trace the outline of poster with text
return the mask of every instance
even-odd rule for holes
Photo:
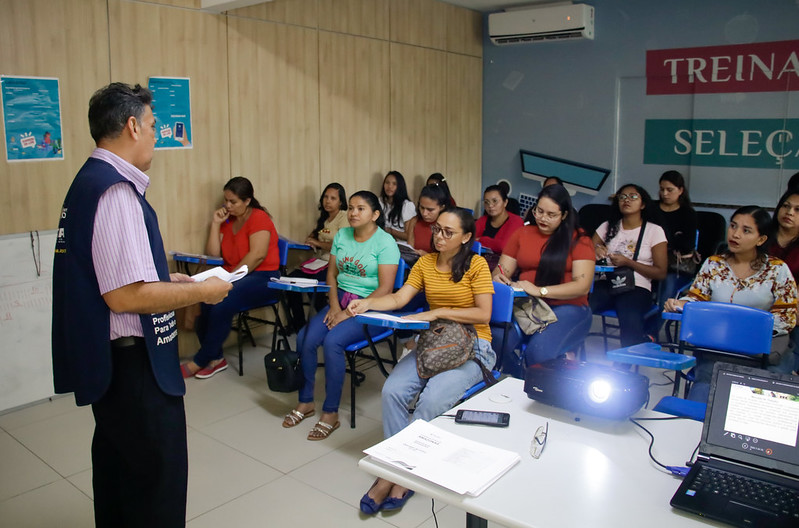
[[[60,103],[59,82],[58,78],[0,76],[0,91],[2,95],[2,105],[5,133],[6,159],[10,162],[25,161],[64,160]]]
[[[192,138],[190,84],[190,78],[150,77],[148,86],[153,94],[153,112],[156,119],[156,149],[180,149],[192,147],[191,138]]]

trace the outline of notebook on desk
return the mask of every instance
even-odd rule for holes
[[[673,507],[736,526],[778,528],[799,527],[799,378],[747,367],[720,362],[715,364],[698,459],[671,500]]]

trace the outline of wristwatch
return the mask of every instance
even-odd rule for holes
[[[543,299],[544,296],[545,298],[548,293],[548,289],[545,287],[543,287],[539,289],[540,295]]]

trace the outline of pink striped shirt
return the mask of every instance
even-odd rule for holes
[[[119,183],[110,187],[100,198],[95,216],[92,243],[92,258],[101,295],[135,282],[157,282],[159,278],[154,263],[143,214],[137,193],[143,196],[149,184],[149,178],[141,171],[128,162],[108,150],[96,148],[90,157],[109,163],[122,176],[134,184],[136,192],[127,183]],[[110,340],[127,336],[143,336],[139,314],[110,312]]]

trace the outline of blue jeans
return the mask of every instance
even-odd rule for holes
[[[621,347],[626,347],[648,341],[644,334],[644,315],[652,306],[652,295],[650,291],[640,287],[635,287],[632,291],[618,295],[611,295],[608,281],[602,280],[594,283],[594,290],[589,296],[589,304],[594,314],[605,310],[612,309],[616,311],[619,322]]]
[[[363,325],[354,318],[347,318],[329,331],[323,320],[329,311],[329,305],[314,316],[308,324],[300,330],[297,339],[297,344],[300,354],[304,384],[299,393],[299,403],[313,403],[317,365],[317,351],[319,346],[323,346],[325,374],[325,398],[322,409],[326,413],[338,413],[347,365],[345,350],[347,346],[365,339]],[[375,336],[385,329],[375,326],[368,326],[370,335]],[[339,301],[345,292],[339,288]]]
[[[268,285],[271,277],[280,277],[279,271],[256,271],[233,283],[233,287],[223,301],[214,305],[202,304],[200,316],[196,320],[195,327],[201,346],[193,359],[194,363],[201,367],[205,367],[209,362],[223,357],[222,345],[231,331],[233,316],[242,311],[263,306],[277,301],[279,290],[269,289]]]
[[[545,330],[529,336],[522,336],[516,328],[512,329],[508,334],[503,352],[498,350],[501,346],[504,330],[500,329],[492,329],[493,338],[492,342],[498,355],[502,357],[502,371],[518,378],[524,378],[524,369],[528,366],[540,363],[557,357],[570,350],[577,348],[586,338],[590,330],[592,319],[592,313],[589,307],[568,304],[552,306],[553,311],[557,317],[557,321],[547,326]],[[521,356],[516,355],[515,350],[519,349],[523,341],[527,342]]]
[[[410,422],[409,407],[418,394],[418,399],[413,415],[413,419],[430,420],[451,408],[461,397],[466,390],[482,379],[481,368],[473,361],[469,361],[457,368],[440,373],[428,379],[418,377],[416,365],[416,352],[413,351],[402,359],[391,372],[382,389],[382,413],[384,435],[387,439],[406,427]],[[477,338],[475,345],[476,358],[488,368],[493,367],[496,357],[488,341]]]

